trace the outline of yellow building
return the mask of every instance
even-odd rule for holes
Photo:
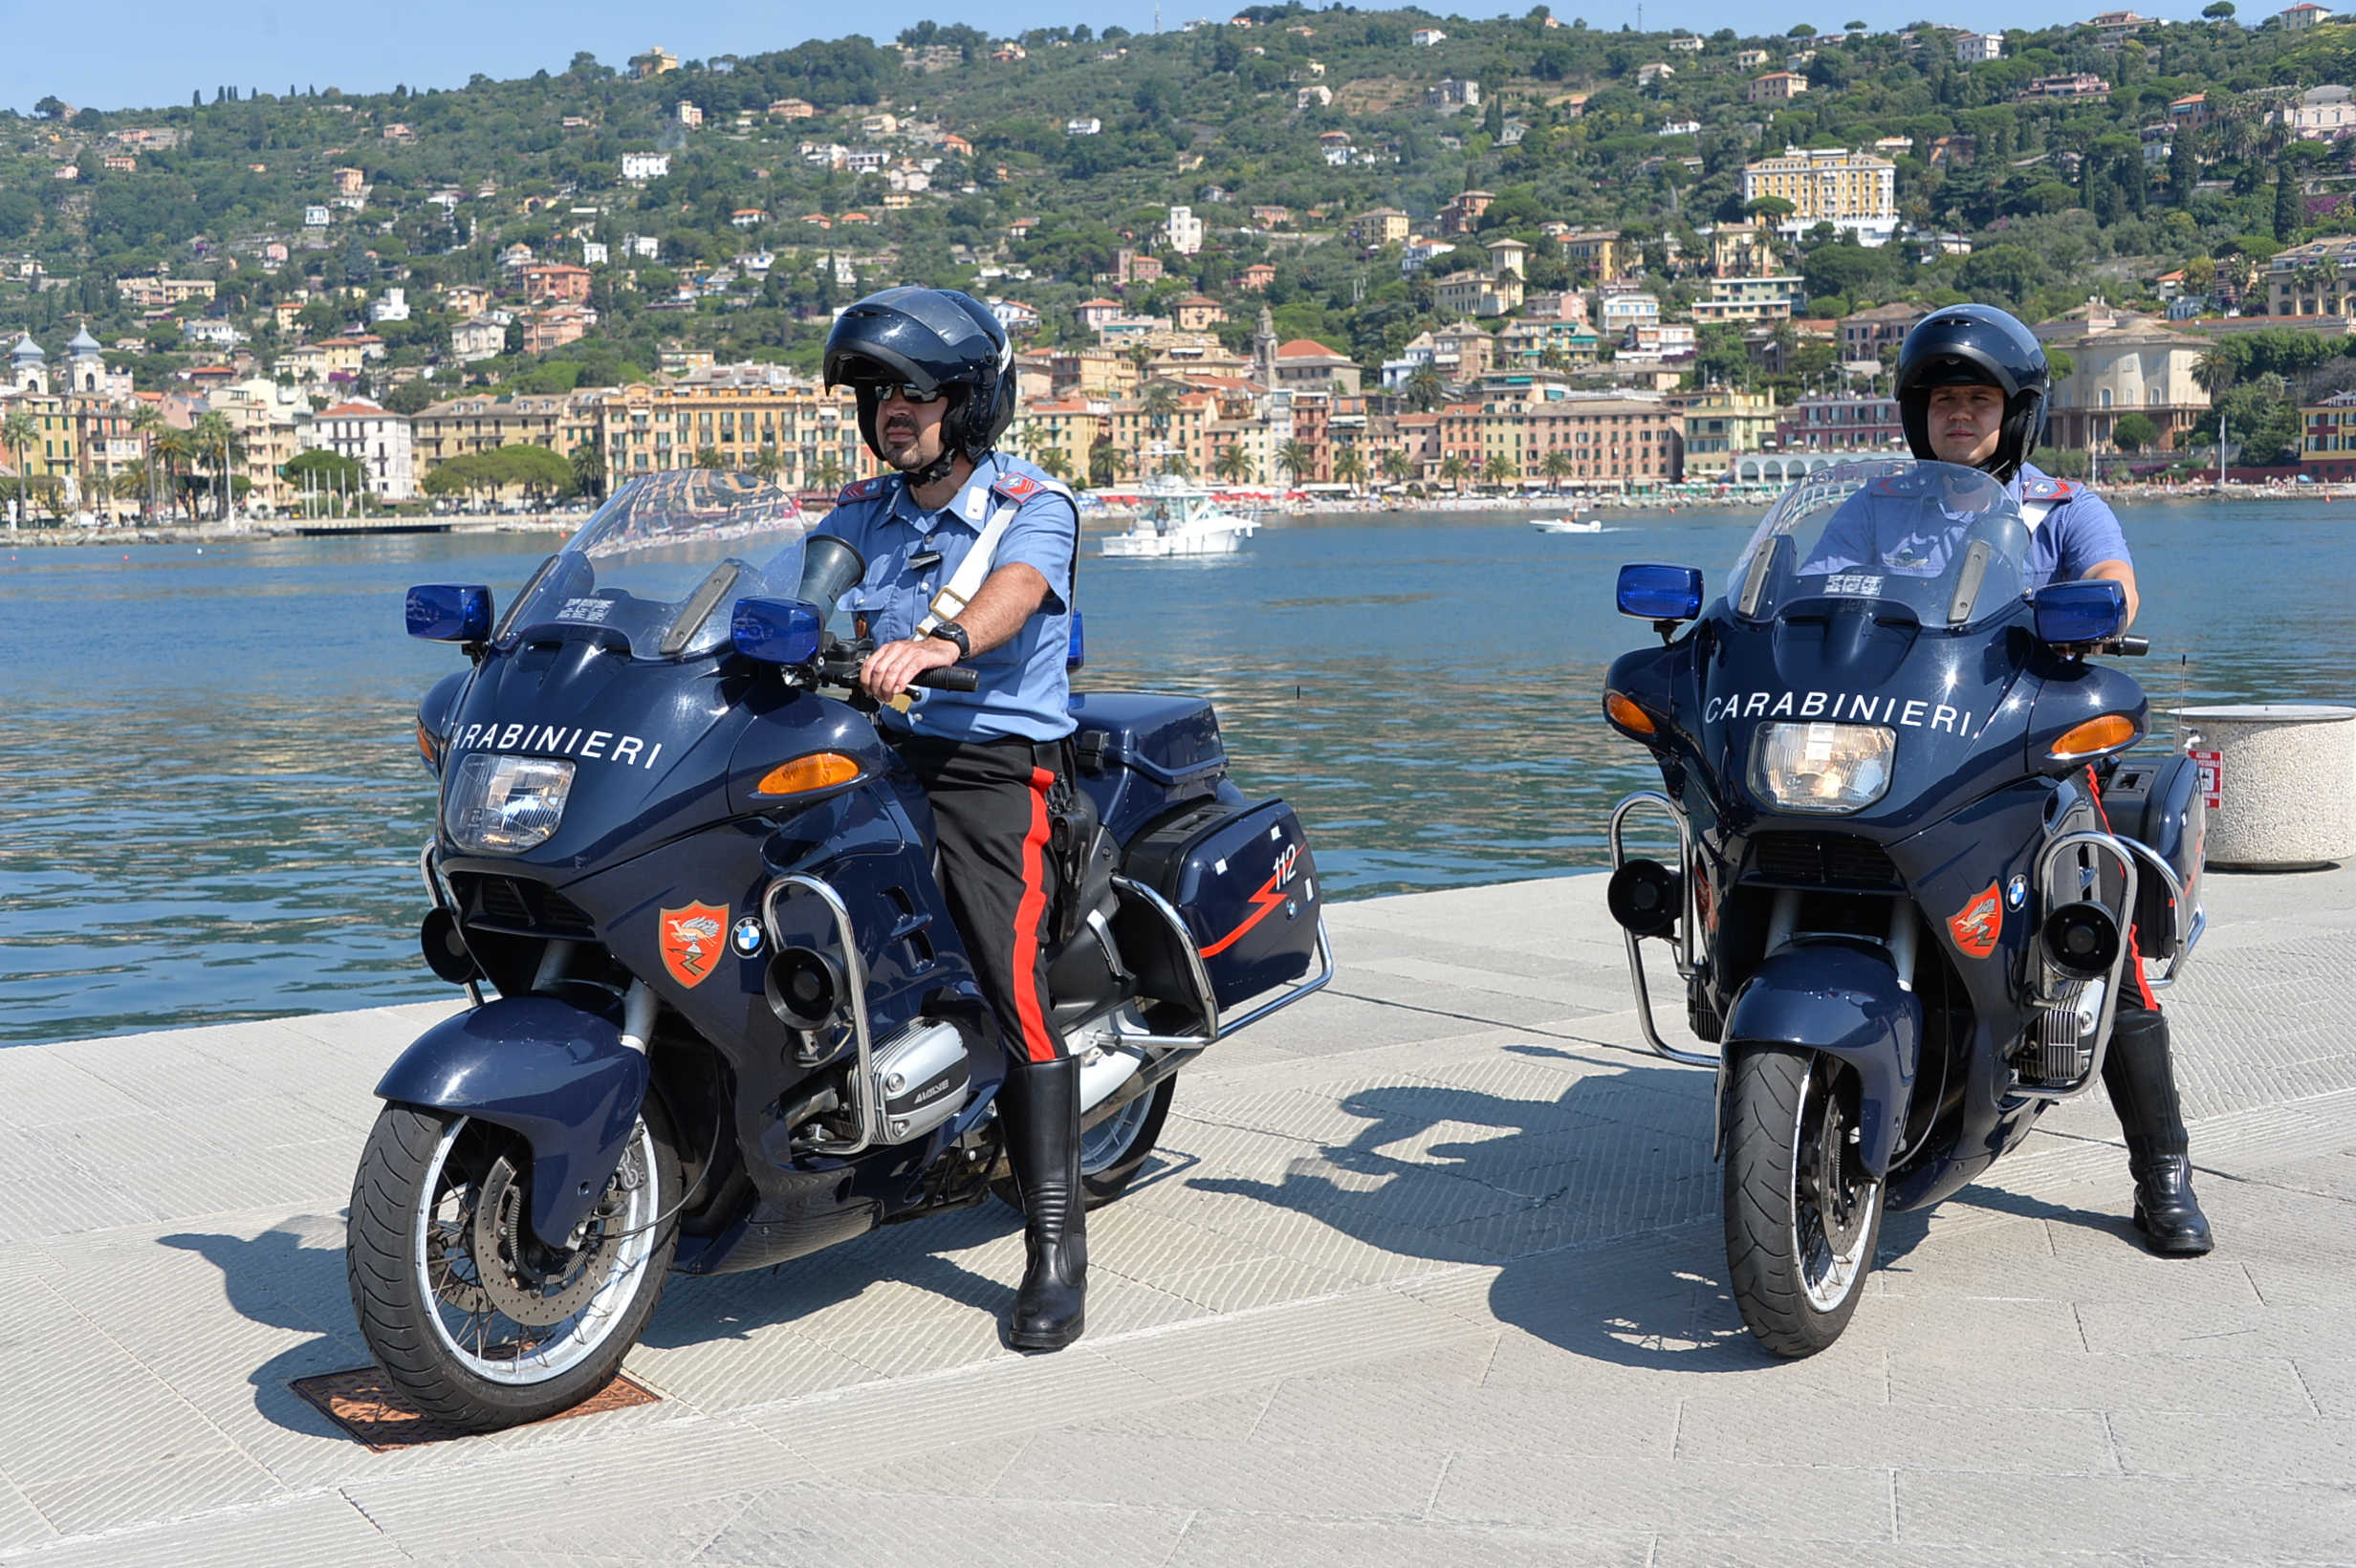
[[[430,405],[412,417],[412,460],[419,479],[453,459],[512,446],[535,446],[568,458],[577,446],[600,445],[596,404],[580,398],[556,395],[492,396],[481,393]]]
[[[663,386],[639,384],[591,395],[611,484],[648,472],[694,467],[699,452],[713,451],[724,468],[754,469],[766,452],[774,455],[778,481],[796,490],[830,489],[875,468],[858,428],[856,403],[847,389],[833,393],[809,384],[769,380],[765,367],[744,367]]]
[[[1862,245],[1878,246],[1890,242],[1897,229],[1894,190],[1895,163],[1867,152],[1843,148],[1800,149],[1787,146],[1783,155],[1757,161],[1745,165],[1742,193],[1745,204],[1771,198],[1791,203],[1792,213],[1777,221],[1776,228],[1788,238],[1796,238],[1822,222],[1854,233]]]
[[[1772,449],[1778,441],[1778,406],[1773,394],[1712,388],[1697,395],[1683,410],[1684,450],[1684,478],[1691,482],[1723,482],[1736,455]]]

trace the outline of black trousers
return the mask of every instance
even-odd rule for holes
[[[1058,891],[1057,859],[1050,851],[1050,795],[1062,787],[1062,743],[1022,740],[956,741],[887,732],[888,740],[917,773],[933,807],[944,893],[1009,1055],[1034,1063],[1064,1057],[1066,1046],[1056,1026],[1046,980],[1050,925]]]
[[[2182,1155],[2189,1152],[2189,1134],[2182,1118],[2180,1099],[2173,1078],[2169,1026],[2143,973],[2136,928],[2131,924],[2110,1044],[2103,1071],[2104,1084],[2128,1142],[2131,1163],[2142,1157],[2137,1150],[2153,1155]],[[2101,776],[2090,766],[2086,773],[2105,830],[2110,824],[2101,799]]]

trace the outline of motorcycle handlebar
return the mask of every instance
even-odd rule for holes
[[[923,672],[911,681],[911,685],[949,691],[971,692],[979,688],[978,672],[970,667],[947,666]],[[827,684],[857,688],[866,657],[863,652],[854,657],[820,660],[818,669],[820,680]]]
[[[2107,640],[2103,645],[2105,651],[2119,656],[2147,656],[2149,650],[2149,640],[2144,637],[2124,635]]]

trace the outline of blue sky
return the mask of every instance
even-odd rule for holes
[[[754,53],[858,30],[884,42],[914,20],[966,21],[1000,33],[1083,21],[1145,31],[1153,25],[1153,0],[1000,0],[996,3],[918,0],[881,11],[865,9],[709,0],[677,9],[608,0],[397,0],[389,5],[285,0],[129,0],[104,7],[16,0],[0,53],[0,105],[25,111],[46,95],[99,108],[167,105],[225,84],[282,94],[290,83],[373,93],[404,82],[412,86],[461,86],[474,72],[503,78],[563,69],[578,49],[614,66],[656,42],[686,57]],[[1643,20],[1650,30],[1785,27],[1804,20],[1828,31],[1858,15],[1891,27],[1904,23],[1885,8],[1847,0],[1848,11],[1822,9],[1822,0],[1794,0],[1767,11],[1732,0],[1647,0]],[[1991,28],[2046,26],[2056,11],[2032,0],[1982,0],[1945,8],[1925,0],[1906,11]],[[1633,0],[1553,0],[1557,14],[1613,29],[1637,17]],[[1232,14],[1237,0],[1164,0],[1164,26],[1173,29],[1188,16]],[[1459,7],[1426,0],[1426,9],[1441,15],[1519,13],[1529,5]],[[2205,0],[2165,0],[2145,14],[2191,18]],[[2251,0],[2242,20],[2254,21],[2278,7],[2271,0]],[[2084,15],[2104,7],[2086,0]]]

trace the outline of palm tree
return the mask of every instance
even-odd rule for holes
[[[239,433],[223,413],[209,410],[195,421],[191,434],[197,450],[213,466],[214,513],[217,520],[226,521],[229,519],[233,482],[231,473],[232,452],[243,445]]]
[[[1561,481],[1569,476],[1575,465],[1567,451],[1558,448],[1548,452],[1540,464],[1540,472],[1556,490],[1560,490]]]
[[[578,442],[567,455],[577,490],[593,498],[602,498],[607,475],[604,454],[594,440]]]
[[[197,447],[191,431],[167,425],[157,434],[152,443],[152,450],[164,472],[166,493],[175,511],[184,505],[190,505],[188,476]]]
[[[1154,423],[1157,429],[1166,428],[1170,418],[1180,407],[1182,393],[1178,386],[1167,381],[1157,381],[1145,386],[1141,400],[1144,410]]]
[[[698,448],[694,455],[693,464],[696,468],[708,471],[718,471],[728,466],[718,446],[707,445]]]
[[[1366,477],[1366,467],[1363,456],[1354,447],[1344,447],[1335,455],[1333,466],[1334,476],[1337,481],[1350,486],[1355,493]]]
[[[1051,446],[1041,450],[1035,459],[1039,467],[1052,476],[1060,480],[1068,477],[1071,466],[1067,453],[1060,446]]]
[[[764,445],[759,449],[751,466],[753,473],[765,483],[774,482],[783,467],[783,459],[774,446]]]
[[[1253,463],[1240,442],[1232,442],[1219,452],[1213,463],[1213,474],[1228,483],[1241,483],[1253,477]]]
[[[29,507],[30,483],[27,455],[28,448],[38,437],[38,431],[33,420],[21,407],[0,419],[0,443],[5,443],[14,455],[15,482],[15,508],[11,520],[12,529],[27,518]]]
[[[1117,482],[1123,469],[1127,466],[1129,455],[1107,439],[1093,444],[1088,454],[1089,484],[1097,488],[1104,488]]]
[[[1405,482],[1413,470],[1414,463],[1404,449],[1392,448],[1384,453],[1381,460],[1381,468],[1386,481],[1396,484]]]
[[[1301,473],[1314,468],[1314,454],[1307,445],[1296,439],[1285,442],[1276,452],[1276,461],[1287,473],[1293,485],[1298,486]]]
[[[132,415],[130,429],[142,440],[142,474],[145,484],[142,498],[142,516],[143,520],[151,519],[159,503],[156,483],[155,439],[158,432],[167,426],[160,406],[143,403]]]
[[[2192,370],[2192,379],[2214,400],[2235,382],[2239,368],[2237,357],[2224,342],[2212,344],[2199,355]]]
[[[1484,466],[1483,480],[1502,490],[1516,488],[1521,476],[1518,468],[1510,457],[1500,457]]]
[[[844,468],[837,457],[830,453],[818,460],[815,470],[818,488],[831,492],[840,489],[844,479]]]
[[[1407,379],[1406,391],[1410,405],[1418,412],[1428,412],[1440,403],[1445,391],[1445,383],[1435,365],[1427,362],[1416,367]]]
[[[1445,457],[1439,467],[1438,476],[1442,481],[1454,487],[1458,493],[1462,493],[1464,483],[1471,475],[1472,469],[1460,454],[1451,453]]]

